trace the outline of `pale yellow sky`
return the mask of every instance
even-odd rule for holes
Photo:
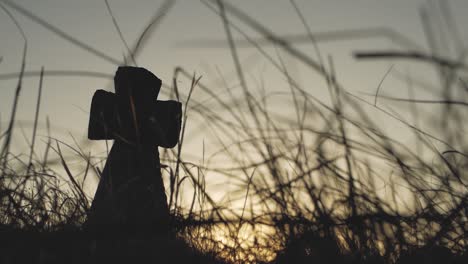
[[[224,40],[226,35],[220,18],[198,0],[179,0],[170,10],[152,35],[137,60],[139,65],[150,69],[168,85],[172,82],[174,67],[181,66],[191,72],[203,75],[201,82],[211,84],[214,93],[221,92],[218,71],[225,76],[230,86],[236,87],[237,82],[231,55],[227,46],[216,48],[190,47],[191,40]],[[420,14],[421,8],[438,7],[438,1],[422,0],[353,0],[296,0],[313,32],[386,27],[397,31],[427,49]],[[80,1],[64,0],[16,0],[14,2],[77,39],[118,60],[122,58],[125,48],[118,36],[103,1],[86,0]],[[109,79],[102,78],[64,76],[60,77],[45,76],[40,119],[42,128],[46,115],[51,119],[54,136],[69,142],[68,132],[81,139],[85,139],[88,121],[88,111],[93,91],[103,88],[114,90]],[[117,65],[96,56],[70,43],[3,3],[24,29],[28,42],[26,71],[38,71],[43,65],[47,71],[60,70],[93,71],[111,75],[115,72]],[[359,62],[352,57],[352,51],[363,50],[399,49],[397,45],[383,38],[318,43],[322,53],[333,57],[339,80],[347,90],[354,93],[363,92],[373,93],[392,62],[384,61]],[[304,34],[306,31],[289,1],[277,0],[240,0],[230,2],[241,9],[278,35]],[[138,1],[108,0],[127,42],[132,45],[142,30],[164,1]],[[286,80],[253,48],[241,48],[239,55],[247,71],[247,79],[250,85],[257,88],[260,80],[264,80],[267,93],[289,90]],[[20,68],[23,41],[15,26],[4,11],[0,9],[0,75],[17,72]],[[317,75],[296,60],[280,52],[294,77],[313,94],[327,103],[329,99],[326,87]],[[33,119],[38,86],[38,77],[25,79],[20,99],[17,118],[27,131]],[[17,80],[0,80],[0,124],[3,132],[9,116]],[[459,26],[464,41],[468,36],[468,32],[462,30],[468,22],[468,0],[450,0],[450,4],[454,19]],[[402,72],[409,70],[429,82],[435,81],[426,65],[394,61],[394,68]],[[188,154],[200,155],[203,142],[209,144],[210,135],[202,131],[196,131],[197,137],[191,138],[188,132]],[[406,88],[394,78],[387,78],[382,93],[406,96]],[[297,44],[297,48],[315,58],[313,46],[309,44]],[[203,101],[209,96],[198,89],[194,94],[194,100]],[[259,35],[231,16],[249,35],[255,37]],[[181,79],[178,85],[187,92],[190,84],[189,80]],[[383,123],[389,129],[401,131],[397,123]],[[188,125],[189,132],[197,127],[196,116]],[[18,131],[15,141],[21,150],[22,135]],[[275,47],[266,47],[268,53],[277,59]],[[279,109],[290,109],[286,101],[275,106]],[[433,16],[435,22],[441,21],[435,12]],[[243,39],[240,35],[234,32],[235,39]],[[420,97],[427,96],[421,91]],[[447,46],[447,54],[452,54]]]

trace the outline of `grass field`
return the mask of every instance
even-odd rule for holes
[[[190,80],[191,87],[178,87],[177,81],[166,85],[184,106],[183,125],[195,115],[219,147],[219,151],[196,164],[186,161],[182,153],[184,142],[190,136],[183,131],[177,148],[160,152],[169,205],[172,213],[171,236],[165,240],[133,241],[97,241],[81,230],[92,200],[83,187],[87,179],[98,178],[106,156],[90,156],[78,141],[59,142],[51,132],[46,141],[37,141],[37,114],[31,137],[27,135],[28,153],[15,153],[11,144],[13,137],[19,137],[15,114],[21,93],[23,79],[27,74],[24,63],[17,76],[16,94],[11,112],[0,132],[0,259],[2,263],[70,263],[100,262],[104,260],[133,261],[143,257],[152,258],[155,262],[182,263],[468,263],[468,233],[468,142],[466,138],[464,116],[468,111],[468,88],[464,50],[459,51],[460,60],[452,60],[431,50],[409,50],[385,52],[363,52],[356,55],[356,59],[392,60],[397,59],[426,63],[435,71],[441,81],[436,84],[428,84],[422,80],[406,78],[413,86],[430,91],[436,100],[424,100],[414,97],[389,98],[379,94],[380,85],[372,96],[360,97],[347,91],[336,74],[332,57],[325,56],[316,45],[316,54],[309,56],[291,43],[230,4],[219,1],[205,1],[206,5],[218,13],[224,25],[240,88],[233,94],[226,83],[226,92],[221,96],[197,76],[181,67],[174,69],[174,80]],[[242,35],[282,76],[287,92],[271,95],[260,87],[254,87],[245,81],[246,71],[238,57],[233,32]],[[243,21],[248,27],[263,36],[265,41],[320,75],[329,94],[330,104],[317,99],[312,91],[293,78],[279,52],[275,58],[265,51],[264,44],[251,38],[228,18],[227,14]],[[232,186],[231,201],[224,203],[213,198],[206,186],[209,175],[230,178]],[[411,131],[413,145],[405,144],[381,126],[382,122],[396,122]],[[380,103],[384,99],[386,103],[407,107],[407,116],[401,116]],[[209,95],[217,110],[191,97],[198,92]],[[49,72],[40,71],[36,113],[40,111],[42,79]],[[270,106],[279,101],[288,102],[288,110],[281,113]],[[302,19],[310,44],[316,41],[306,22]],[[430,112],[420,110],[420,105],[431,108]],[[58,74],[88,74],[84,73],[63,72]],[[297,17],[303,18],[301,11],[297,8]],[[138,46],[129,54],[137,54]],[[219,159],[229,166],[220,166]]]

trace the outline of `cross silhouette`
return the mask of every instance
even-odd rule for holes
[[[107,139],[113,139],[114,143],[107,159],[85,226],[92,232],[106,235],[141,236],[156,233],[160,234],[166,232],[168,228],[169,212],[163,182],[161,176],[159,156],[157,147],[172,148],[177,144],[181,126],[181,103],[174,101],[164,101],[156,100],[161,86],[161,80],[148,70],[141,67],[119,67],[114,78],[115,94],[102,90],[97,90],[92,99],[88,134],[88,138],[94,140]]]

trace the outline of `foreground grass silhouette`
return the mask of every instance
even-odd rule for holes
[[[26,162],[18,155],[7,151],[9,145],[3,144],[1,164],[1,249],[4,263],[102,262],[107,260],[126,261],[149,259],[169,262],[218,263],[222,260],[235,263],[259,262],[282,263],[407,263],[415,261],[461,263],[466,262],[466,177],[462,165],[454,166],[453,160],[442,159],[440,164],[426,162],[403,146],[387,137],[376,127],[360,126],[363,132],[372,134],[373,143],[348,138],[348,131],[342,126],[347,122],[352,125],[356,120],[345,120],[338,103],[327,119],[335,116],[336,127],[327,126],[326,133],[321,133],[304,123],[297,125],[301,134],[292,137],[284,135],[291,132],[279,128],[270,116],[258,125],[265,126],[258,133],[266,133],[259,137],[248,133],[237,151],[248,149],[263,155],[260,161],[254,157],[249,164],[240,164],[232,169],[206,168],[207,174],[210,170],[233,177],[244,174],[241,187],[256,204],[249,206],[245,203],[240,214],[233,217],[226,216],[223,206],[214,202],[202,187],[193,199],[202,205],[211,208],[209,213],[174,204],[181,192],[180,178],[189,176],[201,187],[203,179],[190,175],[192,163],[185,163],[177,152],[164,152],[161,158],[176,167],[169,171],[169,202],[173,217],[170,234],[167,239],[123,240],[118,237],[94,237],[81,230],[91,203],[69,166],[61,148],[70,148],[83,163],[85,168],[79,178],[83,180],[90,174],[100,174],[94,158],[86,155],[77,143],[75,148],[69,144],[55,140],[50,135],[42,159],[26,156]],[[378,174],[369,163],[361,163],[360,158],[370,152],[398,166],[402,172],[401,179],[407,181],[413,193],[408,195],[407,209],[399,211],[395,196],[401,191],[393,181],[388,182],[394,201],[380,196],[374,179]],[[213,118],[208,121],[221,126],[226,125],[235,133],[242,134],[247,124],[240,122],[236,125],[221,119]],[[254,241],[241,242],[239,235],[242,228],[250,228],[256,237]],[[228,231],[225,237],[232,239],[228,242],[216,236],[220,226]],[[262,109],[257,105],[251,116],[259,120],[266,117],[258,114]],[[295,173],[284,172],[285,164],[295,167]],[[66,174],[68,186],[62,185],[61,172]],[[182,69],[177,69],[176,78],[187,75]],[[263,233],[257,230],[266,227],[274,232]],[[310,137],[315,139],[310,146],[304,139]],[[332,141],[332,147],[326,145],[324,139]],[[221,105],[229,104],[215,96]],[[246,174],[246,168],[254,168],[251,174]],[[229,107],[230,114],[236,115],[233,107]],[[207,89],[203,83],[198,83],[200,89]],[[344,149],[336,157],[336,148]],[[344,167],[338,163],[339,159],[346,162]],[[193,77],[192,91],[197,83]],[[50,153],[55,153],[55,162]],[[429,175],[432,182],[426,182]]]
[[[65,230],[49,232],[44,232],[21,230],[9,230],[2,226],[2,237],[0,247],[0,251],[1,255],[0,259],[1,263],[225,263],[216,256],[208,253],[203,253],[189,246],[183,239],[174,237],[162,239],[161,238],[155,239],[134,240],[110,238],[100,239],[92,239],[80,230]]]

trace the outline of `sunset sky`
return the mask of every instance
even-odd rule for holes
[[[6,244],[6,261],[36,257],[44,261],[80,258],[92,260],[139,255],[150,251],[155,258],[188,254],[193,260],[205,255],[217,263],[219,256],[240,264],[264,259],[278,264],[343,259],[346,263],[397,262],[438,256],[454,264],[456,254],[466,252],[468,150],[466,112],[468,104],[468,0],[0,0],[0,202],[0,233],[14,242]],[[131,92],[112,97],[98,89],[114,92],[114,76],[120,65],[144,67],[163,80],[158,98],[146,98],[147,93],[135,93],[133,75],[124,74],[118,90]],[[179,103],[151,105],[152,100],[178,100],[182,106],[182,126],[179,134]],[[112,136],[115,140],[88,140],[91,102],[93,106],[91,137]],[[15,235],[40,239],[42,243],[16,243]],[[58,245],[55,238],[79,238],[78,243]],[[141,83],[155,85],[143,75]],[[109,122],[96,123],[98,114]],[[160,113],[176,118],[160,120]],[[140,44],[134,58],[128,55]],[[119,239],[114,244],[100,238]]]
[[[203,76],[201,81],[215,87],[220,83],[219,70],[231,85],[236,86],[237,81],[231,55],[226,43],[212,47],[200,45],[204,40],[226,40],[226,35],[221,18],[198,0],[185,1],[176,1],[149,39],[137,59],[138,65],[149,69],[162,79],[164,83],[171,84],[174,68],[179,66]],[[423,8],[430,11],[435,24],[440,19],[439,1],[413,0],[394,0],[390,1],[362,0],[349,1],[339,0],[297,0],[296,2],[313,32],[386,27],[397,31],[427,50],[420,12]],[[121,59],[126,50],[113,25],[104,1],[14,0],[15,3],[82,42],[117,60]],[[78,138],[85,139],[89,117],[88,113],[92,94],[97,89],[113,90],[111,79],[101,78],[60,76],[45,76],[40,119],[43,128],[46,115],[50,118],[55,136],[66,140],[69,132]],[[39,71],[42,65],[47,71],[60,70],[75,70],[99,72],[112,76],[118,65],[96,56],[72,44],[3,3],[4,7],[14,16],[24,30],[28,43],[26,62],[26,71]],[[399,49],[403,48],[384,38],[376,38],[319,43],[322,54],[333,58],[339,80],[349,92],[357,94],[361,92],[374,93],[378,84],[392,64],[387,61],[358,61],[352,57],[353,51]],[[0,115],[2,132],[6,125],[10,114],[17,80],[13,78],[6,80],[7,74],[20,71],[23,40],[13,22],[2,9],[0,15],[1,44],[0,49]],[[290,1],[268,0],[241,0],[229,2],[245,12],[279,36],[294,35],[303,35],[307,32]],[[141,32],[157,11],[164,1],[137,1],[109,0],[109,4],[127,42],[132,46]],[[253,83],[264,78],[267,92],[284,91],[286,83],[274,68],[252,47],[239,48],[239,55],[246,68],[248,81]],[[26,132],[31,127],[38,88],[38,76],[25,79],[21,93],[17,118]],[[328,102],[327,88],[317,75],[292,58],[282,53],[293,76],[309,89],[310,93]],[[468,23],[468,0],[453,0],[448,2],[463,39],[468,38],[468,32],[463,30]],[[383,86],[383,94],[406,96],[405,88],[390,76]],[[413,64],[410,70],[428,82],[434,81],[432,74],[418,75],[419,71],[426,72],[427,66],[423,64]],[[312,44],[292,44],[312,58],[316,58]],[[233,16],[227,15],[251,37],[261,37]],[[394,61],[394,69],[404,72],[410,67],[403,62]],[[186,94],[191,81],[181,78],[179,84]],[[201,101],[208,97],[202,92],[195,92],[194,98]],[[273,47],[267,47],[267,51],[275,58],[277,53]],[[201,148],[201,139],[191,143],[193,148]],[[17,131],[15,141],[21,147],[22,137]],[[233,31],[234,39],[243,41],[243,37]],[[287,103],[276,106],[280,108],[288,108]]]

